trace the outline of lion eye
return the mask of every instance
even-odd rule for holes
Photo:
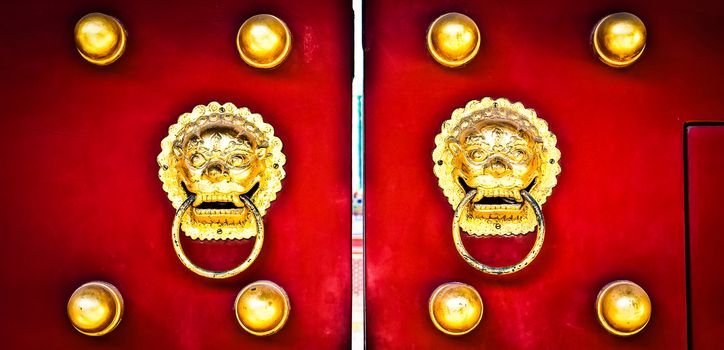
[[[479,162],[483,160],[484,160],[485,156],[483,152],[481,150],[477,149],[470,152],[470,158],[474,161]]]
[[[196,153],[191,157],[190,162],[191,160],[191,165],[198,168],[199,167],[203,166],[206,162],[206,160],[204,156],[199,153]]]
[[[527,153],[523,150],[517,149],[512,152],[512,159],[518,162],[525,161],[523,160],[527,159]]]
[[[245,163],[245,159],[243,156],[239,155],[234,155],[229,159],[229,163],[233,166],[235,167],[239,167],[243,165]]]

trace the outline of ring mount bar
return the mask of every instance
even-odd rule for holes
[[[256,225],[256,239],[252,251],[246,260],[239,265],[231,269],[223,271],[214,271],[205,269],[198,266],[191,262],[184,252],[180,239],[180,233],[181,219],[188,210],[196,198],[196,194],[191,194],[178,208],[175,215],[172,228],[172,241],[176,254],[185,267],[193,272],[203,277],[215,279],[223,279],[235,276],[247,269],[255,260],[258,256],[263,245],[264,237],[264,231],[262,218],[257,208],[250,199],[243,195],[239,196],[246,207],[249,208],[254,217]]]
[[[503,267],[492,267],[484,264],[478,261],[468,253],[461,239],[460,232],[460,220],[472,199],[476,196],[477,190],[470,190],[456,208],[452,226],[452,233],[455,246],[458,252],[467,263],[476,269],[486,274],[501,275],[514,273],[526,267],[536,258],[542,247],[545,235],[545,224],[543,215],[540,207],[536,200],[525,190],[520,191],[522,197],[533,209],[537,218],[538,228],[535,243],[523,260],[516,264]]]

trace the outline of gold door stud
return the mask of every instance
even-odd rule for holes
[[[603,63],[612,67],[621,68],[629,66],[639,59],[645,49],[647,34],[645,25],[636,15],[625,12],[620,12],[609,15],[600,20],[595,26],[592,33],[592,45],[595,53]]]
[[[124,52],[126,47],[127,35],[125,29],[118,19],[108,15],[100,13],[90,13],[81,18],[77,23],[74,30],[74,37],[77,50],[82,57],[87,61],[96,65],[104,66],[115,62]]]
[[[480,32],[475,22],[467,16],[461,13],[451,12],[438,17],[429,27],[427,33],[427,46],[428,50],[434,59],[442,65],[449,67],[459,67],[471,61],[477,54],[479,50],[481,41]]]
[[[238,31],[236,39],[236,43],[238,51],[243,61],[252,67],[266,69],[275,67],[281,64],[287,57],[291,51],[292,37],[289,29],[284,21],[272,15],[266,14],[260,14],[247,19],[241,26]]]
[[[477,290],[471,286],[463,283],[455,282],[450,282],[441,285],[435,289],[429,299],[428,306],[431,319],[436,328],[448,335],[463,335],[468,333],[475,329],[482,319],[483,311],[483,302]]]
[[[263,280],[261,281],[253,282],[242,289],[237,296],[234,306],[235,313],[237,320],[242,328],[253,335],[262,336],[266,336],[271,335],[279,331],[285,324],[289,316],[291,308],[289,298],[283,288],[273,282]]]
[[[123,299],[119,291],[116,287],[109,283],[101,281],[93,281],[82,285],[75,290],[69,299],[67,306],[67,314],[74,328],[83,334],[90,336],[101,336],[110,332],[116,328],[121,321],[124,309],[124,304]]]
[[[603,287],[597,296],[596,305],[597,316],[601,325],[610,333],[620,336],[628,336],[633,335],[643,330],[650,320],[652,308],[651,300],[645,290],[635,283],[627,280],[618,280],[610,283]]]

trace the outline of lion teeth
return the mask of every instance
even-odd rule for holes
[[[207,209],[195,208],[195,211],[200,214],[207,215],[234,215],[244,210],[242,208],[222,209]]]
[[[500,189],[496,188],[494,189],[478,190],[482,197],[491,198],[510,198],[514,199],[518,202],[522,202],[522,198],[519,191],[514,189],[510,190],[506,189]]]
[[[475,204],[475,207],[480,210],[486,211],[507,210],[519,209],[521,205],[521,204],[516,203],[514,204]]]
[[[198,195],[194,202],[194,206],[197,206],[202,203],[207,202],[231,202],[239,206],[243,206],[243,203],[237,194],[208,194]]]
[[[193,208],[192,213],[193,220],[200,223],[215,224],[242,224],[246,218],[247,212],[245,208],[219,209],[207,209]]]

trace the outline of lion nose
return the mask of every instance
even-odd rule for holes
[[[487,173],[496,177],[500,177],[506,175],[511,171],[511,167],[508,163],[501,159],[492,159],[485,168]]]
[[[215,163],[207,166],[204,172],[205,177],[211,181],[219,181],[227,175],[227,169],[221,164]]]

